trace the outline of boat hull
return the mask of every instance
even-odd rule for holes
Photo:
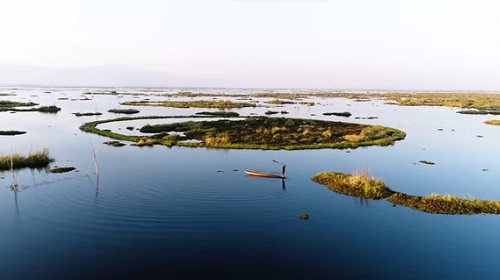
[[[267,178],[274,178],[285,179],[285,176],[277,174],[266,173],[253,171],[248,170],[244,170],[245,174],[249,175],[250,176],[260,177]]]

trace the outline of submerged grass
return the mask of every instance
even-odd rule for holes
[[[11,161],[13,166],[12,168],[16,170],[26,168],[43,168],[49,165],[54,159],[50,158],[48,149],[44,149],[37,152],[31,153],[27,156],[23,156],[18,154],[14,154],[5,156],[0,156],[0,170],[7,170],[11,169]]]
[[[395,205],[399,205],[429,213],[438,214],[447,214],[452,215],[465,214],[469,215],[474,214],[500,214],[500,201],[493,201],[474,199],[467,199],[449,195],[442,195],[432,194],[428,196],[416,196],[394,191],[388,188],[381,180],[371,177],[363,170],[352,175],[334,172],[325,172],[319,173],[311,179],[315,182],[324,185],[331,190],[341,194],[367,199],[381,199],[385,198]]]

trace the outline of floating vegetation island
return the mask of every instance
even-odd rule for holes
[[[32,107],[38,105],[37,103],[29,102],[21,102],[4,100],[0,100],[0,112],[4,111],[17,112],[31,112],[36,111],[44,113],[56,113],[62,109],[58,107],[53,105],[51,106],[41,106],[37,108],[28,108],[30,109],[18,108],[19,107]]]
[[[454,215],[461,214],[500,214],[500,201],[493,201],[461,198],[450,195],[440,195],[434,194],[427,196],[415,196],[393,191],[387,187],[383,181],[369,176],[366,172],[358,172],[353,175],[334,172],[323,172],[316,175],[311,179],[315,182],[324,185],[332,191],[342,194],[365,199],[386,199],[395,205],[399,205],[429,213]]]
[[[160,102],[154,101],[132,101],[120,103],[123,105],[136,106],[151,106],[162,107],[185,108],[212,108],[227,109],[249,107],[255,107],[256,105],[252,103],[239,102],[225,101],[219,100],[221,101],[213,101],[200,100],[196,101],[164,101]]]
[[[230,149],[252,149],[275,150],[283,149],[287,150],[333,148],[341,149],[375,145],[383,146],[392,145],[396,141],[404,139],[406,134],[400,130],[386,127],[339,122],[304,119],[257,117],[251,117],[240,120],[234,120],[226,119],[210,121],[187,121],[175,123],[142,126],[140,132],[153,134],[147,137],[131,136],[98,129],[97,125],[102,123],[143,119],[178,118],[199,118],[208,116],[181,116],[157,117],[122,118],[90,122],[83,125],[79,128],[86,132],[94,133],[118,140],[130,141],[138,143],[159,144],[170,146],[204,147]]]

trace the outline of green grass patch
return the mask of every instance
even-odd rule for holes
[[[124,114],[135,114],[140,112],[139,110],[133,109],[111,109],[107,111],[111,113]]]
[[[165,101],[161,102],[145,101],[135,101],[123,102],[122,105],[137,106],[155,106],[162,107],[185,108],[210,108],[227,109],[249,107],[255,107],[256,105],[252,103],[239,102],[225,101],[222,100],[218,101],[212,101],[201,100],[197,101]]]
[[[53,160],[49,155],[48,149],[44,149],[37,152],[31,153],[27,156],[23,156],[19,154],[15,154],[3,156],[0,156],[0,170],[7,170],[11,169],[11,161],[12,163],[12,168],[15,170],[26,168],[43,168],[49,165]]]
[[[495,125],[500,125],[500,120],[486,120],[484,123],[486,124]]]

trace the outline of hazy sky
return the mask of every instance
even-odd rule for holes
[[[108,65],[120,65],[189,78],[195,86],[343,88],[358,89],[457,89],[500,90],[500,0],[494,0],[297,0],[74,0],[0,0],[0,64],[24,65],[50,67],[74,67]]]

